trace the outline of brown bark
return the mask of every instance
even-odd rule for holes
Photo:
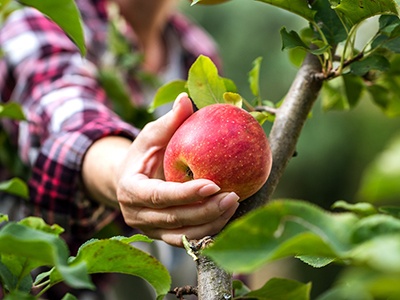
[[[196,259],[198,279],[197,295],[199,300],[227,300],[232,299],[232,275],[217,266],[212,260],[205,256],[201,255],[201,250],[210,245],[213,241],[211,237],[206,237],[198,241],[191,241],[190,246]]]

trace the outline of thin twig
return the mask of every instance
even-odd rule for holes
[[[197,287],[187,285],[182,287],[177,287],[167,293],[175,295],[178,299],[184,299],[184,296],[187,295],[193,295],[197,296],[198,295],[198,291]]]
[[[261,112],[265,112],[269,113],[273,115],[277,115],[276,114],[278,110],[278,109],[273,107],[267,106],[257,106],[253,109],[256,111]]]

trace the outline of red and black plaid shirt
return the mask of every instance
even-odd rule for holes
[[[114,135],[124,136],[133,140],[138,133],[136,128],[122,121],[110,108],[106,94],[96,79],[98,67],[107,48],[107,31],[108,21],[105,0],[77,0],[83,18],[88,55],[83,59],[77,48],[58,26],[33,8],[24,8],[12,13],[0,31],[0,46],[4,54],[0,59],[0,102],[16,101],[21,104],[28,120],[23,122],[14,122],[3,120],[3,127],[9,132],[18,148],[18,153],[24,163],[30,167],[32,172],[28,182],[31,202],[35,208],[34,214],[42,216],[48,223],[58,223],[76,239],[85,239],[116,217],[120,213],[85,197],[81,188],[80,175],[82,160],[86,151],[94,141],[105,136]],[[177,14],[170,19],[170,25],[176,33],[181,50],[181,63],[187,70],[200,53],[210,57],[218,64],[215,46],[209,37],[200,29],[181,15]],[[140,84],[130,87],[140,94]]]

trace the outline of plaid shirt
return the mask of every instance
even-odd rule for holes
[[[81,184],[80,175],[83,156],[92,143],[96,140],[109,135],[119,135],[133,140],[140,130],[121,120],[111,109],[105,92],[97,80],[97,69],[107,49],[107,37],[108,15],[104,0],[76,0],[83,19],[88,56],[83,59],[77,48],[58,26],[33,8],[24,8],[11,14],[0,31],[0,46],[4,54],[0,59],[0,102],[15,101],[21,104],[28,121],[16,122],[2,119],[3,127],[12,137],[22,161],[30,167],[31,175],[28,181],[31,202],[34,207],[33,213],[42,217],[49,223],[58,223],[67,230],[66,240],[73,235],[74,239],[84,240],[120,214],[116,211],[85,197]],[[178,13],[171,18],[169,26],[175,32],[181,48],[181,61],[185,74],[198,55],[203,54],[209,56],[219,66],[215,46],[208,36],[195,25]],[[135,82],[129,88],[137,94],[141,93],[140,83]],[[132,40],[132,51],[136,50]]]

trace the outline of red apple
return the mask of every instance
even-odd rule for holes
[[[266,135],[263,129],[253,116],[243,109],[230,104],[213,104],[200,109],[188,118],[176,131],[166,148],[164,160],[164,173],[167,181],[182,182],[201,178],[211,180],[217,184],[223,192],[234,192],[240,197],[240,201],[249,197],[259,190],[266,181],[270,173],[272,162],[272,156]]]

